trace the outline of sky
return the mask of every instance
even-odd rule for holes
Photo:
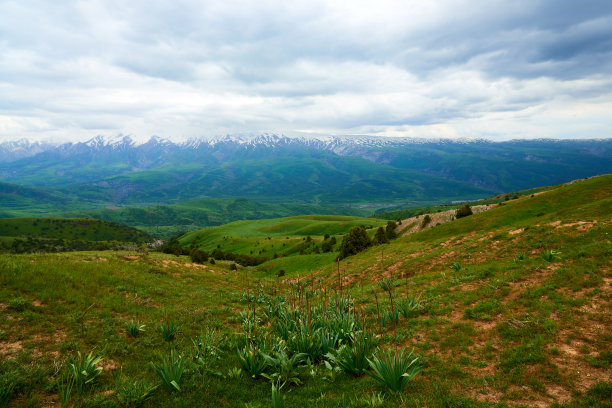
[[[430,138],[483,138],[493,140],[545,138],[612,138],[612,1],[516,0],[321,1],[155,0],[57,0],[0,0],[0,142],[24,138],[53,141],[85,140],[98,135],[126,134],[142,140],[155,135],[173,140],[238,133],[270,132],[289,135],[361,135]]]

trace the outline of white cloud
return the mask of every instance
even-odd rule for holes
[[[213,135],[222,133],[267,131],[435,137],[485,137],[498,139],[552,137],[611,137],[612,120],[605,114],[612,96],[612,4],[606,1],[580,2],[530,1],[506,2],[428,1],[307,1],[301,2],[261,1],[73,1],[59,2],[6,0],[0,4],[0,140],[22,138],[84,139],[99,134],[130,134],[142,139],[154,134],[170,138]]]

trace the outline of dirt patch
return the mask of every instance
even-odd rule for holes
[[[4,356],[10,356],[15,354],[23,350],[23,346],[21,341],[16,341],[14,342],[0,342],[0,354]]]
[[[102,359],[101,363],[100,361],[100,366],[102,367],[104,371],[112,371],[119,367],[119,365],[115,360],[109,359]]]
[[[521,229],[512,230],[507,233],[510,235],[516,235],[520,234],[524,232],[524,228],[519,228]]]

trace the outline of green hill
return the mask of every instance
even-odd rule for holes
[[[9,219],[0,219],[0,237],[32,237],[54,239],[94,241],[115,241],[141,243],[150,242],[154,239],[147,234],[134,228],[129,227],[116,223],[84,218],[80,219],[42,218],[13,218]]]
[[[71,388],[70,404],[87,407],[148,406],[270,407],[271,384],[265,377],[249,375],[246,359],[268,353],[266,375],[272,378],[290,373],[281,389],[287,407],[491,407],[609,408],[612,400],[611,356],[612,260],[612,176],[602,176],[519,197],[485,212],[462,218],[367,250],[336,264],[330,259],[308,273],[301,260],[305,255],[281,257],[255,267],[230,270],[230,262],[198,265],[185,256],[114,251],[55,254],[0,255],[0,380],[0,394],[10,407],[59,405],[59,393],[75,375],[70,365],[80,349],[101,357],[101,374],[79,389]],[[282,245],[283,240],[343,230],[353,223],[364,223],[364,219],[317,217],[296,217],[289,219],[240,222],[189,233],[180,239],[183,244],[249,250],[263,239]],[[339,336],[352,351],[362,341],[371,362],[385,352],[407,347],[422,370],[401,391],[393,392],[369,375],[352,375],[340,362],[341,347],[331,346],[332,359],[321,352],[323,346]],[[178,389],[165,385],[150,363],[161,366],[165,358],[168,373],[184,366]],[[274,352],[280,349],[295,357],[298,349],[316,356],[293,367]],[[168,321],[179,326],[171,343],[165,342],[158,327]],[[126,324],[135,319],[147,327],[135,338],[126,333]],[[272,261],[288,275],[280,278],[268,266]],[[168,363],[169,349],[173,349],[173,364]]]

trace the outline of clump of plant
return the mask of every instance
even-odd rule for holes
[[[262,375],[273,382],[278,383],[292,383],[297,385],[301,384],[298,368],[306,359],[306,355],[302,353],[297,353],[290,357],[289,357],[284,349],[279,351],[274,351],[272,355],[264,354],[264,357],[270,367],[271,372],[270,374],[264,373]]]
[[[0,375],[0,408],[8,405],[17,382],[18,376],[16,371],[8,369],[3,371]],[[0,366],[0,370],[5,367]]]
[[[334,362],[346,372],[354,376],[361,376],[369,367],[368,359],[370,350],[373,345],[373,341],[371,336],[364,334],[360,335],[357,335],[352,345],[343,345],[335,354],[329,353],[328,358]]]
[[[426,214],[423,218],[421,225],[421,229],[425,228],[431,222],[431,218],[429,214]]]
[[[69,365],[70,370],[76,391],[80,395],[82,394],[84,386],[93,382],[101,375],[102,368],[97,365],[102,361],[102,358],[94,356],[91,352],[85,356],[78,352],[77,357],[72,359]]]
[[[400,299],[397,303],[397,309],[399,313],[406,319],[407,319],[417,314],[421,308],[421,302],[417,299],[413,297],[408,297],[405,299]]]
[[[144,328],[145,326],[144,324],[140,324],[140,322],[138,321],[130,320],[132,321],[126,323],[126,332],[131,336],[135,338],[142,332],[144,332]]]
[[[542,252],[541,257],[547,262],[552,262],[555,260],[561,259],[560,258],[561,251],[552,250],[547,250]]]
[[[405,348],[398,350],[392,350],[390,349],[385,352],[381,352],[381,357],[374,355],[371,360],[367,359],[373,371],[373,372],[368,371],[365,373],[388,388],[392,392],[400,391],[423,369],[418,363],[418,357],[412,358],[413,351],[404,356]]]
[[[241,366],[252,378],[257,378],[263,374],[268,365],[268,363],[261,350],[252,344],[247,344],[243,349],[239,349],[237,352]]]
[[[26,308],[30,307],[31,305],[30,301],[28,299],[21,297],[14,297],[9,300],[8,308],[17,312],[22,312],[26,310]]]
[[[284,408],[284,398],[281,394],[281,390],[284,385],[284,384],[280,385],[280,386],[274,383],[273,383],[271,388],[272,408]]]
[[[179,384],[181,378],[185,367],[186,359],[182,358],[171,351],[168,359],[163,358],[159,365],[157,365],[151,362],[152,367],[165,386],[172,390],[181,391]]]
[[[451,264],[451,269],[452,269],[457,272],[461,270],[462,269],[462,265],[461,262],[453,262],[452,266]]]
[[[142,407],[146,402],[150,400],[154,392],[159,387],[156,385],[152,386],[144,380],[138,381],[129,382],[121,386],[117,391],[116,398],[120,405],[120,406],[131,407]]]

